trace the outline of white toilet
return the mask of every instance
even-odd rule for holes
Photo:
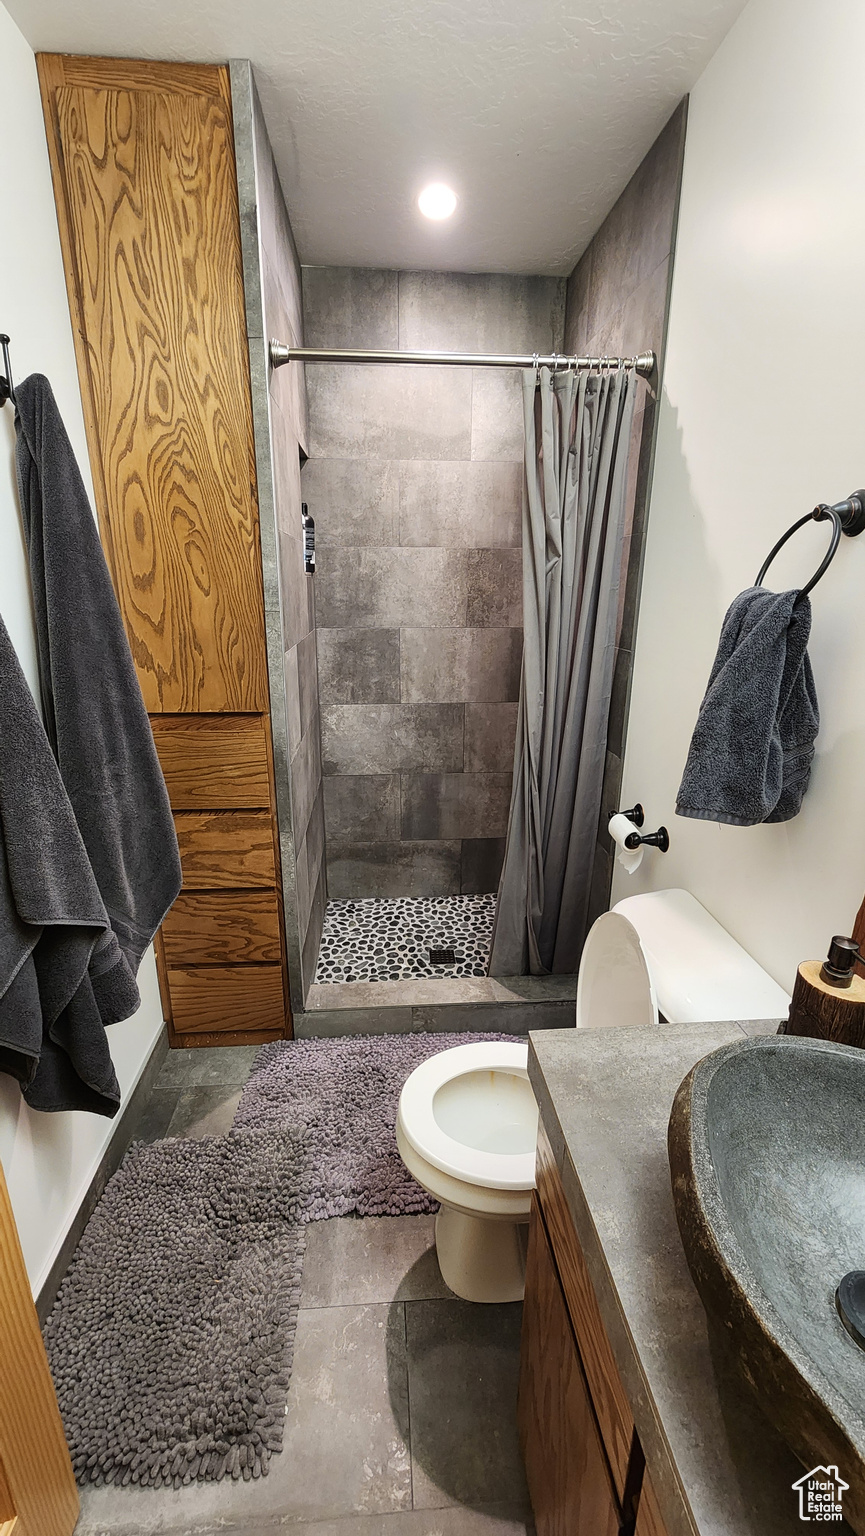
[[[478,1042],[444,1050],[414,1070],[403,1087],[398,1111],[397,1142],[403,1161],[420,1184],[442,1204],[436,1220],[436,1245],[443,1279],[457,1295],[477,1303],[519,1300],[524,1292],[525,1232],[533,1189],[538,1112],[527,1075],[527,1042]],[[598,919],[588,935],[579,971],[575,1023],[582,1029],[673,1023],[780,1018],[787,1014],[790,998],[694,897],[682,889],[628,897]]]

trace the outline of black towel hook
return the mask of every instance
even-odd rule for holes
[[[801,528],[811,521],[831,520],[833,525],[829,548],[822,562],[810,580],[799,592],[797,602],[808,595],[828,568],[838,548],[842,532],[852,538],[865,531],[865,489],[853,493],[844,501],[832,505],[820,504],[793,524],[775,544],[761,567],[754,584],[760,587],[772,561],[789,539]]]
[[[4,374],[0,376],[0,409],[9,399],[14,405],[16,402],[13,384],[9,351],[10,337],[5,333],[0,335],[0,348],[2,352]]]

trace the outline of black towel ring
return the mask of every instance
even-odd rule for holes
[[[827,570],[837,551],[842,533],[850,537],[855,537],[865,529],[865,489],[853,493],[844,501],[831,506],[820,504],[793,524],[775,544],[761,567],[754,584],[760,587],[772,561],[789,539],[801,528],[810,522],[831,519],[833,526],[829,548],[822,562],[810,580],[800,591],[797,598],[797,603],[809,594]]]

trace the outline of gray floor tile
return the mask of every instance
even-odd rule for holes
[[[157,1085],[151,1092],[136,1121],[132,1140],[150,1143],[165,1137],[170,1123],[178,1105],[182,1090],[178,1085],[171,1087],[164,1087]]]
[[[243,1085],[247,1081],[256,1055],[260,1046],[247,1046],[192,1049],[189,1054],[191,1058],[187,1072],[187,1087],[205,1087],[229,1085]]]
[[[274,1536],[281,1531],[292,1536],[525,1536],[532,1531],[522,1512],[499,1504],[477,1508],[454,1506],[437,1510],[410,1510],[386,1514],[352,1516],[331,1520],[298,1523],[222,1524],[205,1531],[196,1529],[195,1536],[247,1536]]]
[[[434,1216],[416,1216],[360,1218],[346,1217],[310,1224],[307,1231],[307,1249],[304,1261],[301,1307],[313,1308],[390,1302],[395,1299],[448,1298],[452,1295],[442,1280],[435,1253]]]
[[[175,1087],[185,1085],[191,1060],[196,1053],[193,1049],[182,1048],[170,1048],[167,1053],[160,1069],[156,1084],[157,1088]]]
[[[406,1316],[414,1508],[432,1509],[456,1503],[482,1506],[497,1498],[527,1512],[529,1505],[516,1428],[516,1410],[521,1314],[521,1305],[483,1306],[457,1301],[427,1300],[406,1303]]]
[[[165,1134],[172,1137],[198,1138],[226,1134],[230,1129],[241,1094],[241,1088],[230,1084],[217,1087],[203,1087],[185,1088],[179,1097],[176,1109]]]

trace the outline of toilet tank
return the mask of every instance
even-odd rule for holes
[[[780,1019],[787,1016],[791,998],[696,899],[692,894],[679,888],[626,897],[611,909],[628,919],[636,930],[649,967],[660,1013],[671,1023],[691,1023],[730,1020]]]

